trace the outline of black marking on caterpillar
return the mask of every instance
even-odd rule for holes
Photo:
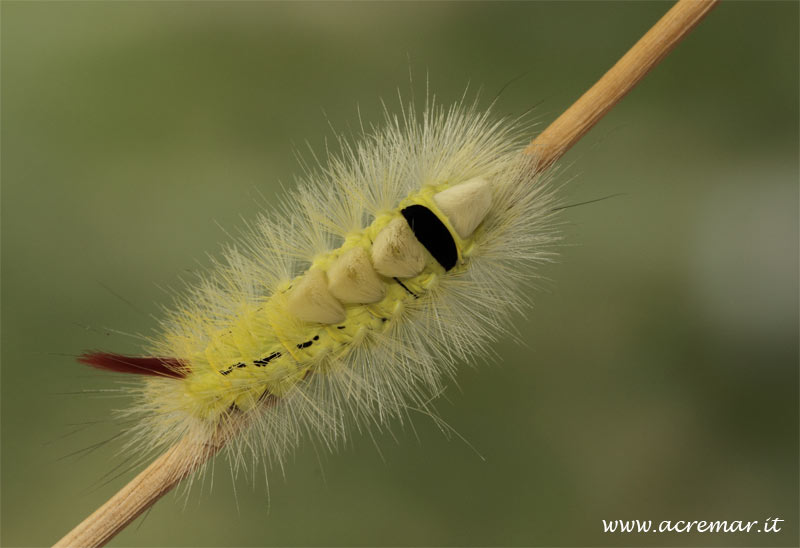
[[[413,292],[406,286],[396,277],[392,278],[409,294],[413,296],[416,300],[419,296]]]
[[[315,335],[312,340],[301,343],[300,343],[296,345],[298,349],[304,349],[310,347],[313,343],[314,341],[318,341],[320,336],[316,335]]]
[[[274,352],[264,358],[254,361],[253,364],[257,367],[261,367],[267,365],[269,362],[282,356],[282,352]],[[219,372],[223,375],[227,375],[231,373],[233,369],[238,368],[243,368],[247,366],[247,363],[239,362]]]
[[[253,362],[256,367],[260,367],[265,366],[271,361],[278,358],[282,355],[281,352],[276,351],[262,359],[256,360]]]
[[[456,244],[450,232],[440,219],[429,209],[421,205],[412,205],[400,210],[417,239],[447,272],[457,264],[458,256]]]
[[[263,358],[254,361],[253,364],[257,367],[263,367],[273,360],[281,357],[283,353],[276,351]],[[247,364],[239,362],[219,372],[223,375],[228,375],[236,368],[243,368],[247,366]],[[315,335],[312,340],[297,344],[297,348],[302,349],[306,348],[312,345],[314,341],[318,341],[320,336]]]
[[[228,375],[233,369],[238,368],[242,368],[246,367],[246,363],[239,362],[235,364],[231,366],[230,366],[224,370],[220,371],[220,373],[224,375]]]

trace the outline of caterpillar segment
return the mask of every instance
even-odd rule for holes
[[[180,362],[172,358],[152,358],[153,371],[142,370],[142,359],[103,353],[87,354],[82,358],[92,366],[119,371],[166,375],[179,378],[183,385],[174,395],[186,401],[171,401],[163,413],[179,407],[193,409],[197,419],[213,424],[234,410],[246,412],[256,407],[267,398],[281,398],[310,374],[324,367],[326,357],[342,358],[363,342],[370,331],[388,331],[395,322],[401,322],[406,305],[431,290],[442,276],[458,274],[468,268],[476,234],[491,205],[493,189],[487,180],[480,178],[456,184],[428,185],[408,195],[396,209],[377,216],[369,226],[348,235],[340,247],[317,256],[307,271],[281,286],[257,303],[246,303],[231,324],[208,334],[208,344],[202,351],[182,357]],[[129,360],[135,367],[119,367]]]

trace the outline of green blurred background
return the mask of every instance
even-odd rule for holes
[[[111,546],[510,545],[793,546],[798,537],[798,3],[724,3],[564,159],[567,203],[619,193],[625,196],[566,210],[561,262],[548,267],[535,309],[517,326],[527,346],[501,342],[497,363],[464,370],[438,406],[441,416],[487,460],[457,438],[447,439],[426,416],[391,434],[358,437],[334,456],[307,444],[270,478],[270,505],[262,480],[231,479],[218,459],[213,489],[194,489],[187,500],[172,494],[112,542]],[[126,404],[106,393],[119,379],[78,366],[70,356],[94,347],[135,353],[138,342],[124,333],[149,332],[168,286],[218,252],[220,243],[257,212],[260,193],[270,202],[299,170],[293,154],[308,142],[319,152],[334,128],[348,131],[359,107],[366,122],[380,121],[380,97],[395,105],[397,88],[423,98],[426,73],[440,101],[458,100],[466,86],[483,90],[484,104],[518,75],[500,97],[497,114],[514,115],[532,107],[543,128],[600,76],[669,7],[669,3],[402,3],[372,4],[3,2],[2,11],[2,545],[47,545],[61,536],[133,476],[103,477],[121,461],[115,441],[89,454],[61,457],[115,435],[109,412]],[[602,532],[601,519],[763,520],[785,518],[782,534],[609,535]]]

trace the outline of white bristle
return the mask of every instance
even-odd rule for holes
[[[372,251],[372,260],[376,271],[384,276],[406,278],[415,276],[421,272],[425,266],[425,250],[414,235],[404,218],[398,217],[385,226],[374,240]]]
[[[385,287],[373,268],[368,252],[362,247],[355,247],[342,255],[332,264],[327,273],[329,283],[328,288],[332,295],[344,303],[373,303],[382,300],[385,294]]]
[[[345,314],[342,305],[329,291],[325,273],[320,270],[316,269],[306,273],[292,290],[287,302],[289,312],[301,320],[309,322],[328,324],[338,323],[345,319]]]
[[[475,178],[452,187],[435,195],[433,199],[441,211],[445,214],[455,230],[462,239],[468,238],[482,221],[490,209],[492,201],[491,187],[484,178]]]

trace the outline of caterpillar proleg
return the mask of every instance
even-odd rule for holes
[[[102,545],[180,480],[189,475],[224,445],[238,466],[243,452],[279,461],[309,433],[333,447],[355,426],[384,425],[414,408],[426,408],[461,364],[485,354],[527,302],[526,283],[535,278],[535,266],[552,259],[558,236],[556,222],[558,197],[546,169],[656,64],[715,4],[685,1],[676,7],[603,79],[527,148],[526,127],[463,103],[447,108],[432,104],[419,114],[411,107],[396,115],[387,112],[384,128],[365,132],[360,143],[342,142],[342,151],[313,173],[274,211],[264,214],[214,268],[174,304],[146,356],[129,357],[105,352],[88,352],[80,360],[97,368],[141,376],[135,406],[125,413],[133,425],[128,432],[131,446],[168,450],[139,477],[56,545]]]

